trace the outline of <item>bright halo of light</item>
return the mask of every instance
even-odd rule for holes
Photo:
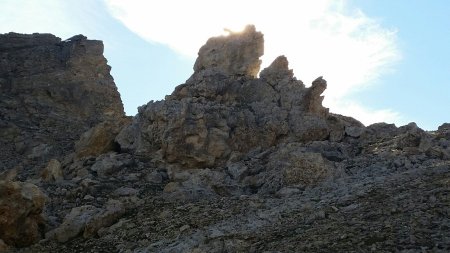
[[[149,41],[166,44],[174,50],[184,55],[195,58],[200,47],[211,36],[228,34],[224,28],[234,31],[240,31],[248,24],[254,24],[258,30],[264,32],[265,42],[265,53],[263,57],[263,67],[267,66],[279,55],[286,55],[298,79],[303,80],[307,85],[318,76],[323,76],[328,82],[324,103],[333,111],[363,119],[363,123],[368,124],[380,121],[398,122],[400,118],[398,114],[387,109],[371,110],[346,99],[347,95],[364,88],[385,72],[401,57],[397,48],[395,31],[384,28],[374,20],[368,17],[361,11],[348,9],[344,0],[318,0],[312,1],[282,0],[278,1],[252,0],[241,1],[237,0],[219,1],[195,0],[190,1],[176,0],[147,1],[143,0],[105,0],[111,13],[131,30]]]

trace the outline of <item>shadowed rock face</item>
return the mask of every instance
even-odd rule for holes
[[[15,166],[29,167],[29,165],[41,165],[51,158],[56,158],[68,153],[73,147],[73,142],[78,139],[81,133],[98,123],[110,119],[119,118],[124,116],[123,106],[106,60],[103,56],[103,45],[102,41],[88,40],[82,35],[75,36],[65,41],[50,34],[39,34],[25,35],[13,33],[0,35],[0,161],[0,170],[9,169]]]
[[[263,41],[262,36],[252,25],[242,32],[210,39],[201,50],[192,76],[163,101],[151,102],[143,106],[132,120],[123,116],[122,105],[102,53],[102,44],[79,35],[63,42],[52,35],[38,34],[29,35],[9,34],[0,37],[0,252],[15,251],[15,247],[30,247],[17,252],[237,252],[362,252],[377,251],[448,252],[450,248],[449,206],[450,158],[450,124],[444,124],[436,131],[426,132],[413,123],[400,127],[393,124],[379,123],[366,127],[353,118],[333,114],[321,105],[327,82],[320,76],[308,87],[295,78],[286,57],[280,56],[257,77]]]
[[[292,141],[301,141],[326,140],[333,136],[342,136],[344,129],[342,121],[329,114],[328,109],[323,107],[321,93],[326,89],[326,81],[320,77],[308,88],[293,76],[293,72],[289,69],[286,57],[280,56],[267,68],[261,72],[261,78],[256,78],[263,49],[263,35],[252,26],[248,26],[243,32],[209,39],[201,49],[194,68],[195,72],[186,83],[177,87],[174,92],[163,101],[151,102],[140,108],[138,114],[131,125],[122,131],[117,140],[123,150],[145,156],[149,156],[158,150],[164,161],[191,168],[220,166],[234,153],[245,153],[254,148],[259,147],[267,148],[283,142]],[[358,121],[352,121],[357,126],[362,126]]]
[[[43,210],[45,201],[45,196],[38,187],[32,184],[28,183],[6,181],[0,180],[0,239],[1,239],[8,244],[21,247],[33,244],[34,243],[41,239],[42,227],[45,223],[41,214]]]

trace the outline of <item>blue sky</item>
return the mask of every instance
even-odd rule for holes
[[[45,32],[52,33],[64,39],[77,34],[84,34],[91,39],[104,40],[105,54],[112,69],[112,74],[119,89],[127,114],[134,115],[137,107],[151,100],[159,100],[171,93],[175,86],[184,82],[191,74],[197,51],[207,38],[224,33],[222,28],[241,29],[245,24],[252,23],[265,34],[266,46],[263,66],[267,66],[278,54],[286,55],[297,77],[307,84],[322,74],[329,84],[324,103],[331,111],[351,116],[368,124],[380,121],[385,121],[399,125],[414,121],[424,129],[435,129],[444,122],[450,122],[450,1],[440,0],[427,1],[417,0],[333,0],[302,1],[294,0],[260,1],[163,0],[159,1],[129,0],[1,0],[0,5],[0,34],[12,31],[22,33]]]
[[[417,0],[407,1],[373,0],[355,1],[351,3],[358,6],[368,15],[377,20],[381,25],[393,28],[397,30],[398,45],[403,58],[393,66],[393,71],[380,77],[371,87],[355,94],[350,98],[364,101],[365,105],[376,107],[381,106],[391,108],[400,113],[404,119],[417,122],[420,127],[427,129],[436,129],[442,122],[450,122],[450,1],[444,0],[423,1]]]

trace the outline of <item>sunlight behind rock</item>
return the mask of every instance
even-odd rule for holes
[[[242,30],[247,24],[253,24],[265,34],[265,53],[262,59],[262,68],[267,67],[278,55],[287,55],[291,66],[298,78],[310,83],[315,77],[323,75],[330,83],[326,94],[325,104],[342,113],[351,112],[351,108],[347,107],[349,100],[347,96],[368,86],[383,73],[390,70],[395,61],[400,58],[396,43],[395,32],[382,27],[376,22],[357,10],[347,10],[344,1],[276,1],[240,1],[234,0],[212,4],[208,1],[156,1],[150,2],[138,0],[125,1],[107,0],[111,13],[131,30],[150,41],[166,44],[177,52],[192,57],[196,56],[200,45],[210,36],[224,34],[224,28],[234,31]],[[380,115],[379,120],[399,123],[399,118],[385,113],[387,109],[375,110],[361,107],[358,111],[366,115],[357,115],[368,120],[365,124],[375,123],[370,116],[374,113]]]

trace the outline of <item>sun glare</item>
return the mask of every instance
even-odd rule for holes
[[[197,56],[198,49],[212,36],[228,35],[242,31],[248,23],[255,25],[256,29],[264,34],[265,45],[262,68],[268,66],[278,55],[286,55],[296,76],[307,85],[319,76],[324,76],[329,85],[324,102],[333,109],[338,108],[344,114],[346,110],[354,112],[356,104],[343,103],[346,95],[370,83],[398,59],[399,54],[396,46],[395,33],[385,29],[359,11],[350,12],[345,10],[344,1],[337,5],[335,1],[326,0],[314,1],[243,1],[231,0],[214,4],[204,0],[182,1],[158,1],[151,4],[147,1],[131,0],[125,2],[117,0],[106,0],[112,13],[131,30],[148,40],[165,44],[180,53],[193,58]],[[381,119],[385,113],[387,119],[392,120],[393,114],[386,114],[386,109],[375,112],[362,107],[360,113],[368,112],[367,119],[371,119],[370,115],[377,113]],[[363,123],[369,124],[370,120]],[[188,7],[190,11],[184,11]],[[174,5],[179,7],[174,9]]]
[[[221,34],[227,36],[229,35],[242,33],[244,31],[244,27],[239,28],[241,29],[236,29],[224,28],[223,30],[223,34]]]

